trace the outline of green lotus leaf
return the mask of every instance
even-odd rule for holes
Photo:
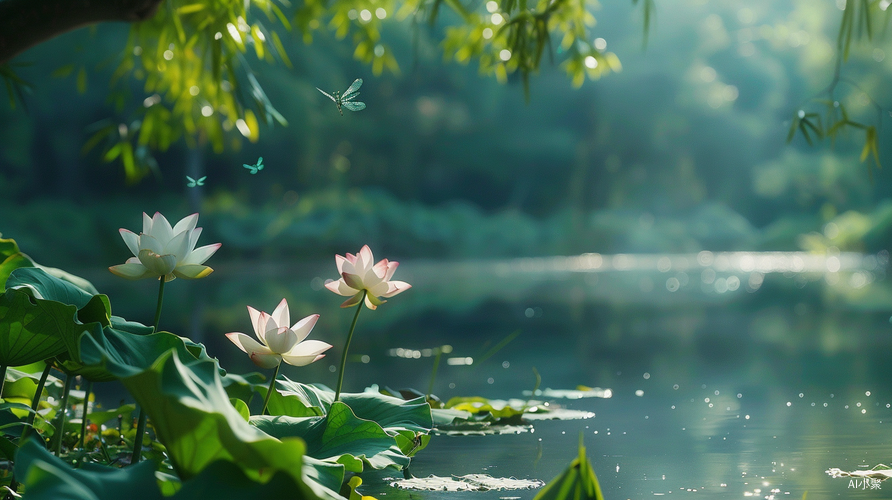
[[[168,332],[161,332],[144,335],[136,335],[110,327],[91,329],[81,337],[79,346],[80,362],[68,359],[62,362],[62,366],[70,373],[84,376],[93,381],[108,381],[137,374],[151,367],[161,353],[174,349],[179,353],[182,359],[199,359],[215,363],[213,359],[207,356],[204,346]],[[124,326],[133,327],[134,323],[128,323]]]
[[[136,335],[147,335],[154,332],[154,328],[150,326],[147,326],[137,322],[127,320],[118,316],[111,315],[110,320],[110,326],[117,330],[122,331]]]
[[[341,395],[341,401],[348,405],[358,418],[375,422],[383,428],[387,434],[393,437],[402,454],[410,458],[426,446],[429,440],[428,434],[433,426],[430,406],[422,397],[409,401],[383,394],[377,391],[368,391],[361,393],[346,393]],[[271,415],[284,415],[295,417],[317,416],[329,413],[335,393],[321,384],[305,385],[280,376],[277,382],[277,391],[271,396],[269,407]],[[259,384],[255,388],[265,396],[267,387]]]
[[[9,288],[0,298],[0,364],[8,366],[19,366],[41,361],[68,351],[68,347],[75,345],[77,336],[84,331],[86,326],[76,320],[77,307],[50,300],[35,300],[26,292]]]
[[[44,360],[67,352],[69,358],[78,359],[78,336],[92,327],[110,324],[110,305],[105,295],[93,295],[70,283],[51,275],[39,268],[19,268],[12,272],[6,282],[7,290],[0,298],[0,365],[18,366]]]
[[[520,417],[524,412],[528,410],[526,401],[520,400],[491,400],[480,397],[453,397],[445,404],[445,408],[464,411],[474,414],[489,413],[495,420],[504,419],[510,419],[514,417]]]
[[[22,267],[33,267],[33,261],[19,250],[17,243],[12,239],[4,239],[0,238],[0,289],[5,289],[5,283],[11,272]]]
[[[238,465],[228,461],[220,460],[211,464],[196,477],[183,483],[181,489],[170,500],[209,500],[249,498],[289,499],[302,500],[314,500],[318,498],[312,491],[308,494],[290,475],[281,471],[274,473],[267,483],[260,484],[250,479]],[[331,492],[325,496],[332,500],[337,499],[335,492]]]
[[[305,455],[303,458],[304,464],[303,475],[307,484],[319,497],[335,500],[344,500],[342,496],[337,493],[340,489],[343,483],[345,474],[345,468],[342,464],[327,462]]]
[[[277,472],[263,485],[252,480],[234,463],[220,460],[211,464],[198,476],[179,485],[178,491],[170,497],[165,497],[157,484],[153,462],[146,461],[133,467],[115,468],[86,463],[79,469],[74,469],[31,440],[22,446],[16,457],[16,476],[25,478],[26,497],[31,500],[118,500],[125,491],[129,500],[216,500],[222,498],[291,498],[299,500],[314,500],[316,496],[301,495],[300,488],[287,473]]]
[[[250,423],[268,434],[279,438],[300,437],[306,442],[308,455],[314,458],[341,463],[351,472],[363,472],[363,462],[376,469],[380,469],[390,466],[401,468],[408,466],[410,459],[401,452],[393,437],[389,434],[376,422],[358,418],[347,404],[335,401],[325,416],[303,417],[275,416],[253,416]]]
[[[282,376],[277,379],[276,383],[277,389],[270,398],[268,408],[270,415],[285,415],[293,417],[320,416],[326,413],[334,400],[334,391],[320,384],[309,385],[296,382]],[[265,383],[255,384],[255,389],[265,396],[267,388]]]
[[[162,496],[156,482],[154,473],[155,465],[149,461],[122,469],[86,463],[79,469],[74,469],[39,445],[35,440],[29,440],[20,446],[15,457],[15,476],[24,485],[28,500],[118,500],[125,491],[129,500],[161,500]]]
[[[467,421],[471,419],[472,413],[462,410],[448,409],[442,408],[444,409],[433,409],[431,410],[434,427],[439,427],[453,425],[463,421]]]
[[[149,359],[140,352],[125,354],[124,349],[134,346],[133,339],[149,340],[172,335],[160,333],[148,336],[130,336],[127,342],[119,345],[102,343],[87,334],[83,338],[83,358],[85,362],[103,364],[110,372],[119,377],[150,418],[159,440],[165,447],[176,472],[184,481],[194,477],[216,460],[222,460],[236,463],[248,477],[256,481],[265,482],[272,478],[276,471],[283,471],[291,476],[300,489],[299,494],[312,498],[316,496],[302,480],[302,457],[306,446],[300,439],[277,439],[248,424],[230,402],[222,384],[217,363],[209,359],[195,359],[185,348],[185,343],[161,353],[153,363],[141,370],[139,366]],[[121,335],[109,335],[105,339],[122,339]],[[107,350],[112,346],[118,348],[115,352]]]
[[[351,408],[358,418],[376,422],[391,435],[400,431],[429,432],[433,426],[430,407],[422,398],[409,401],[375,392],[370,391],[361,393],[345,393],[341,395],[341,401]],[[283,376],[276,381],[277,391],[271,396],[269,406],[270,414],[298,417],[323,415],[328,412],[334,399],[334,392],[320,384],[308,385],[293,381]],[[265,396],[267,387],[259,384],[255,388]]]
[[[95,288],[88,280],[71,274],[60,269],[40,265],[35,262],[26,254],[21,252],[15,240],[0,238],[0,292],[9,286],[4,285],[11,273],[16,269],[26,267],[32,267],[43,270],[47,274],[74,285],[92,295],[97,295],[98,291]]]
[[[93,299],[94,295],[67,281],[51,275],[41,268],[21,268],[12,272],[6,283],[6,288],[23,288],[28,290],[35,299],[50,300],[72,305],[81,310]]]

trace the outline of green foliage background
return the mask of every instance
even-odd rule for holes
[[[817,232],[849,210],[884,224],[874,213],[890,194],[887,170],[875,168],[882,163],[888,93],[882,83],[890,71],[881,2],[850,2],[844,11],[833,2],[710,2],[578,4],[414,2],[343,2],[306,2],[280,12],[272,2],[214,3],[165,2],[157,18],[138,26],[105,25],[64,35],[17,58],[16,74],[34,87],[21,107],[0,110],[0,199],[32,206],[1,229],[10,236],[67,243],[60,265],[77,265],[88,252],[116,253],[115,229],[130,224],[121,214],[137,210],[200,211],[212,220],[207,229],[238,255],[283,255],[308,246],[320,255],[375,238],[405,255],[484,256],[583,252],[803,248],[801,235]],[[343,90],[356,77],[365,78],[360,97],[368,109],[342,117],[314,87]],[[887,247],[887,237],[870,240],[848,238],[847,248],[876,250]],[[268,168],[254,177],[241,167],[262,156]],[[185,176],[208,178],[203,189],[185,188]],[[493,31],[491,7],[507,21]],[[871,12],[870,23],[845,24]],[[589,54],[598,61],[597,71],[584,65]],[[500,61],[501,50],[512,51],[509,61]]]

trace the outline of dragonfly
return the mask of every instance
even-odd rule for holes
[[[362,102],[353,101],[359,94],[358,90],[364,81],[361,79],[356,79],[342,94],[336,90],[333,96],[327,93],[321,89],[317,88],[320,92],[334,101],[340,114],[343,116],[342,108],[345,108],[351,111],[359,111],[366,108],[366,104]]]
[[[257,173],[264,168],[263,162],[263,158],[259,157],[258,161],[253,165],[243,164],[243,167],[250,170],[250,172],[252,175]]]
[[[204,186],[204,182],[207,177],[208,176],[204,176],[198,179],[195,179],[187,175],[186,177],[188,181],[187,183],[187,187],[189,187]]]

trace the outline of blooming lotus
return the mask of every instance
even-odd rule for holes
[[[397,262],[384,259],[373,265],[373,253],[366,244],[356,255],[348,253],[343,257],[336,254],[336,265],[341,276],[339,280],[326,283],[326,287],[333,292],[350,298],[340,305],[344,308],[350,307],[358,304],[362,299],[363,291],[367,292],[365,296],[365,303],[367,307],[373,310],[386,301],[380,297],[389,298],[412,287],[409,283],[398,281],[390,281],[399,264]]]
[[[284,298],[270,315],[248,306],[247,308],[253,324],[254,330],[259,342],[250,336],[239,332],[226,333],[226,336],[243,351],[247,353],[255,364],[262,368],[278,367],[282,361],[295,366],[304,366],[324,357],[322,353],[332,347],[330,344],[316,340],[305,340],[317,322],[319,315],[315,314],[306,317],[289,327],[290,315],[287,302]]]
[[[188,279],[202,278],[213,272],[212,268],[203,265],[216,251],[221,245],[220,243],[194,248],[203,228],[196,228],[198,213],[185,217],[172,227],[168,221],[160,212],[156,212],[152,218],[143,212],[143,231],[138,235],[126,229],[120,229],[120,234],[134,256],[128,259],[125,264],[109,267],[111,272],[124,278],[134,280],[153,277],[163,277],[165,281],[170,281],[178,277]]]

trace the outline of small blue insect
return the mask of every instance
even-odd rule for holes
[[[187,183],[187,187],[189,187],[204,186],[204,182],[207,177],[208,176],[204,176],[196,180],[191,177],[187,175],[186,177],[188,181]]]
[[[356,79],[342,94],[338,91],[335,91],[333,96],[320,89],[317,86],[317,90],[334,101],[340,114],[343,116],[342,108],[345,108],[351,111],[359,111],[366,108],[366,104],[362,102],[352,102],[359,94],[358,90],[363,83],[363,79]]]
[[[243,164],[243,167],[250,170],[250,172],[252,175],[257,173],[264,168],[263,162],[263,158],[259,157],[258,161],[253,165]]]

